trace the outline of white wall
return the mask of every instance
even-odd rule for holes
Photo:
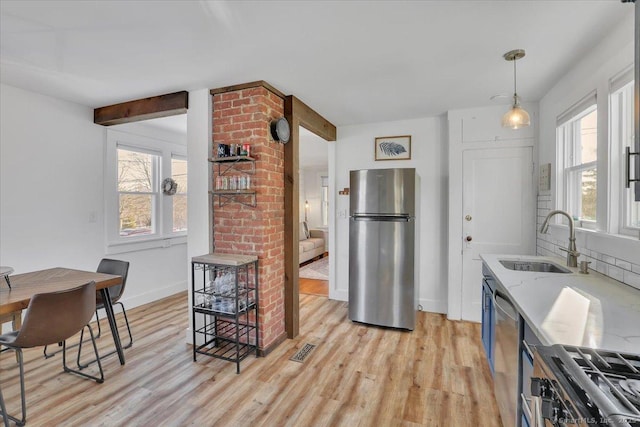
[[[187,115],[188,182],[189,193],[188,200],[188,217],[189,231],[187,240],[188,252],[185,268],[190,288],[191,284],[191,266],[190,261],[193,257],[209,253],[212,236],[210,228],[209,211],[210,202],[208,193],[211,181],[210,172],[210,164],[207,159],[211,156],[212,151],[211,126],[212,109],[211,104],[211,98],[208,88],[189,92],[189,109]],[[193,336],[191,328],[192,322],[192,311],[187,308],[192,306],[191,301],[192,296],[190,291],[188,295],[189,302],[186,308],[189,312],[190,321],[186,334],[186,341],[192,344]]]
[[[556,118],[590,92],[597,90],[598,118],[599,159],[598,170],[599,180],[598,193],[607,191],[609,173],[614,177],[618,177],[618,173],[622,168],[618,158],[609,158],[607,147],[603,142],[608,140],[610,134],[608,124],[609,101],[608,96],[610,80],[633,65],[633,13],[628,18],[559,80],[556,84],[540,101],[540,143],[539,158],[541,164],[551,163],[551,190],[540,192],[538,199],[539,222],[550,209],[561,208],[556,202],[557,166],[555,159],[556,151]],[[578,250],[582,255],[580,259],[592,261],[590,267],[615,279],[640,288],[640,241],[632,238],[601,233],[577,230],[576,234]],[[549,235],[538,234],[538,253],[542,255],[551,255],[564,256],[559,250],[559,246],[566,247],[568,240],[567,226],[551,226]],[[605,224],[615,223],[617,219],[609,216],[610,204],[617,203],[617,194],[611,194],[605,198],[599,198],[598,209],[598,216],[603,218]]]
[[[93,123],[93,109],[83,106],[5,85],[0,85],[0,264],[12,266],[17,274],[30,271],[60,266],[94,271],[102,257],[106,256],[104,221],[104,191],[103,184],[105,128]],[[123,301],[128,308],[149,302],[186,289],[186,244],[115,255],[111,257],[132,262]]]
[[[334,207],[335,217],[335,239],[331,239],[331,249],[335,254],[335,276],[330,293],[331,297],[342,300],[348,300],[349,256],[349,223],[348,219],[349,205],[349,196],[337,195],[337,191],[349,186],[349,171],[359,169],[406,167],[416,168],[421,183],[418,197],[420,201],[419,231],[416,242],[420,265],[419,280],[419,302],[426,311],[446,313],[447,305],[447,204],[446,179],[447,173],[446,140],[443,134],[445,120],[441,117],[426,118],[353,126],[338,127],[338,140],[328,154],[334,158],[334,182],[329,191],[336,191]],[[412,159],[401,161],[374,161],[374,141],[376,137],[392,135],[412,135]]]

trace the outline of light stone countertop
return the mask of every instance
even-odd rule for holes
[[[640,354],[640,291],[634,288],[590,270],[590,274],[579,274],[576,268],[567,268],[574,273],[569,274],[514,271],[504,267],[498,260],[518,260],[549,261],[566,268],[564,259],[552,257],[485,254],[480,256],[504,290],[506,290],[522,316],[544,345],[561,344],[595,348],[626,353]]]

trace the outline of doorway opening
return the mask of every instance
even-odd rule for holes
[[[329,251],[329,183],[328,142],[322,138],[300,126],[299,131],[299,218],[301,218],[299,242],[299,292],[301,301],[309,295],[327,298],[329,294],[329,264],[331,255]]]

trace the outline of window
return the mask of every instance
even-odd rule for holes
[[[107,240],[110,253],[157,247],[166,245],[162,240],[171,239],[186,240],[187,222],[187,172],[186,147],[158,139],[110,129],[107,132],[107,143],[105,183],[105,202],[107,230]],[[175,195],[163,194],[161,187],[162,180],[169,177],[173,178],[178,185]]]
[[[173,232],[183,231],[187,231],[187,163],[186,159],[173,156],[171,164],[172,177],[178,185],[176,194],[172,197],[173,227]]]
[[[156,219],[154,213],[156,209],[158,197],[158,187],[157,178],[160,155],[136,151],[132,148],[117,148],[117,158],[118,180],[117,185],[119,208],[119,236],[147,235],[155,234],[156,226]]]
[[[589,228],[595,228],[597,217],[597,149],[598,145],[597,130],[597,108],[595,102],[595,94],[584,100],[567,112],[558,120],[557,135],[561,171],[562,183],[559,192],[564,210],[568,212],[576,219],[581,221],[580,225]]]
[[[637,236],[640,229],[640,202],[633,201],[633,192],[626,188],[624,180],[626,167],[625,147],[633,147],[633,96],[634,83],[631,75],[623,75],[620,79],[614,80],[611,85],[612,89],[610,102],[611,108],[611,133],[612,151],[616,151],[619,155],[612,158],[618,160],[620,175],[618,179],[612,179],[612,193],[618,193],[620,197],[619,233],[624,234],[629,234]],[[619,189],[613,187],[619,183]]]
[[[328,176],[321,176],[321,204],[322,222],[322,226],[328,226],[329,198]]]

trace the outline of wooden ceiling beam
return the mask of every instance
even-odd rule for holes
[[[186,113],[188,108],[188,91],[178,92],[151,97],[98,108],[94,109],[94,123],[105,126],[127,123],[182,114]]]
[[[336,127],[314,110],[299,99],[291,95],[286,98],[291,105],[292,116],[299,122],[299,124],[308,130],[327,141],[336,141],[337,135]]]

